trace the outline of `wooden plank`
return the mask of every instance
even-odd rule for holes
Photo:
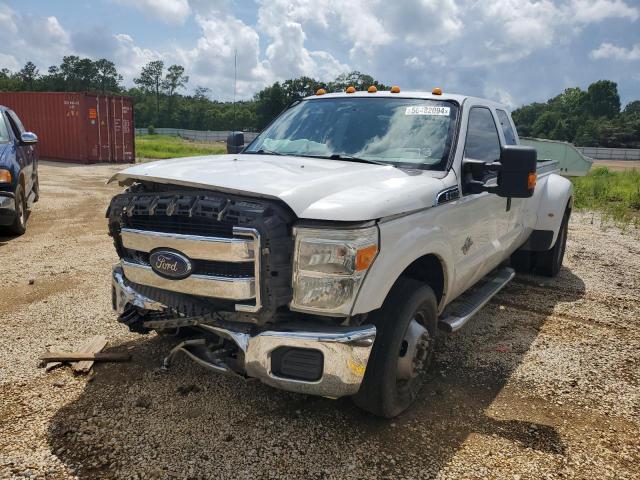
[[[46,362],[68,362],[91,361],[103,361],[120,362],[129,361],[132,356],[128,353],[106,352],[98,352],[94,353],[84,352],[47,352],[40,357],[40,360]]]
[[[78,351],[85,353],[96,353],[101,351],[106,345],[107,341],[105,336],[97,335],[88,340]],[[86,373],[91,369],[93,365],[93,361],[82,361],[78,362],[72,363],[72,368],[74,372],[79,373]]]
[[[62,365],[62,362],[48,362],[45,367],[45,371],[48,372]],[[62,350],[54,347],[49,351],[56,352],[61,352]]]

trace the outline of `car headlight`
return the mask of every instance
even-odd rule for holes
[[[295,228],[295,242],[292,310],[339,315],[348,315],[365,275],[378,253],[378,228],[373,226],[365,228],[344,230],[335,230],[304,228]]]

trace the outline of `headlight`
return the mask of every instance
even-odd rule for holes
[[[349,315],[354,301],[366,272],[373,262],[378,252],[378,229],[374,226],[360,229],[342,230],[333,230],[302,228],[297,228],[295,232],[295,244],[292,309],[301,311],[340,315]]]
[[[12,182],[12,176],[10,171],[5,169],[0,169],[0,183],[4,183],[11,184]]]

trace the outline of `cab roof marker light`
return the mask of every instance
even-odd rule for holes
[[[367,91],[369,92],[367,93],[376,93],[377,91],[377,87],[373,85],[369,87]]]
[[[326,93],[326,90],[322,88],[319,88],[316,92],[317,97],[318,96],[323,95]]]
[[[434,89],[433,87],[432,94],[435,95],[442,95],[442,89],[439,87],[435,87]]]
[[[350,86],[344,91],[348,94],[351,94],[356,92],[356,90],[354,86]]]
[[[390,93],[400,93],[400,87],[398,86],[392,86],[390,90]]]

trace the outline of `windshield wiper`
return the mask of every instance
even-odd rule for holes
[[[313,155],[298,155],[296,156],[305,157],[323,159],[327,159],[348,161],[355,162],[373,164],[381,165],[385,166],[389,166],[391,164],[375,160],[366,159],[345,154],[340,154],[336,153],[329,156]]]
[[[361,158],[346,154],[333,154],[328,158],[336,160],[354,161],[353,162],[367,163],[387,166],[390,164],[380,161],[374,160]]]
[[[282,153],[266,149],[262,148],[258,150],[253,152],[247,152],[245,153],[254,154],[261,154],[276,155],[281,156],[285,154],[282,154]]]

